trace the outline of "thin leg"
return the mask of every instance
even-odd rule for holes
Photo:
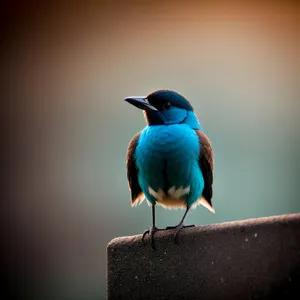
[[[155,204],[153,204],[152,207],[152,226],[155,227]]]
[[[155,225],[155,204],[152,204],[152,224],[151,228],[146,230],[143,234],[142,238],[142,242],[144,242],[145,235],[148,233],[150,236],[151,245],[153,249],[155,249],[154,242],[154,233],[159,230]]]
[[[192,225],[184,226],[184,221],[186,217],[189,210],[190,210],[190,206],[187,206],[186,210],[181,220],[178,225],[174,226],[170,226],[165,229],[175,229],[174,237],[174,241],[177,245],[178,243],[178,235],[180,231],[184,228],[189,227],[193,227],[196,225]]]

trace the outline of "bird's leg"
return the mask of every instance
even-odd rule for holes
[[[196,225],[190,225],[184,226],[184,221],[188,212],[190,208],[190,206],[187,206],[186,210],[181,220],[178,225],[174,226],[169,226],[165,229],[175,229],[174,240],[175,243],[178,244],[178,235],[180,231],[184,228],[190,227],[194,227]]]
[[[148,229],[143,233],[142,238],[142,242],[144,242],[145,235],[148,233],[150,236],[151,245],[153,249],[155,249],[154,242],[154,233],[159,230],[155,225],[155,204],[156,203],[152,204],[152,225],[150,229]]]

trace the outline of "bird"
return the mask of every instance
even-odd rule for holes
[[[143,233],[142,242],[148,233],[151,244],[154,249],[154,234],[159,230],[156,226],[155,219],[155,205],[160,205],[167,209],[180,208],[185,209],[183,217],[176,226],[170,226],[165,229],[174,229],[174,242],[178,244],[178,234],[185,227],[184,222],[189,210],[200,204],[215,214],[215,210],[212,204],[213,187],[213,176],[214,162],[211,142],[203,130],[191,104],[185,97],[174,90],[162,89],[152,92],[147,96],[137,96],[125,97],[125,101],[143,111],[146,124],[145,128],[134,136],[129,143],[126,156],[126,163],[128,184],[131,192],[131,205],[135,206],[146,200],[152,208],[152,226]]]

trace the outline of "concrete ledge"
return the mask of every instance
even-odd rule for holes
[[[113,239],[108,245],[107,250],[108,262],[107,277],[108,299],[243,299],[300,299],[300,214],[286,215],[196,227],[184,229],[180,234],[180,245],[175,245],[172,241],[172,231],[166,230],[157,233],[155,237],[156,245],[156,250],[152,250],[150,244],[143,245],[141,241],[141,235]]]

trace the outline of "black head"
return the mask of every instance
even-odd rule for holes
[[[168,90],[158,90],[153,92],[146,97],[151,105],[152,105],[160,111],[167,109],[170,109],[170,106],[174,106],[180,108],[182,108],[186,110],[193,111],[193,108],[189,101],[184,97],[178,93],[174,91]]]
[[[126,101],[139,108],[145,110],[145,116],[147,123],[151,125],[164,124],[174,124],[182,122],[186,117],[189,112],[193,112],[193,108],[189,101],[186,98],[174,91],[168,90],[158,90],[151,93],[145,97],[131,97],[125,98],[125,102]]]

